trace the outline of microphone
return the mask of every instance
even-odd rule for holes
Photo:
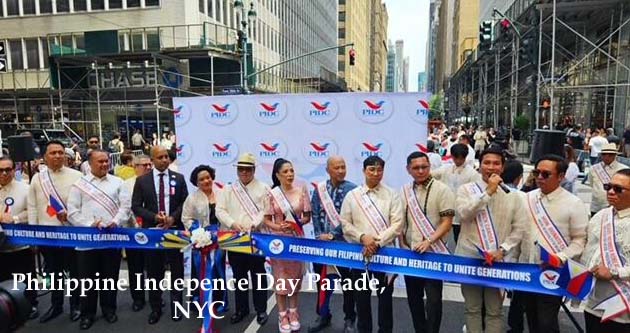
[[[507,194],[509,194],[511,191],[509,187],[503,183],[499,183],[498,186]]]

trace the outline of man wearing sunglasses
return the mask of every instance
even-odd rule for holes
[[[517,249],[523,237],[527,221],[527,212],[522,198],[516,193],[498,189],[503,181],[501,176],[505,163],[505,157],[502,149],[491,147],[482,152],[480,158],[480,169],[482,180],[462,185],[457,192],[456,207],[461,220],[461,233],[456,249],[457,255],[475,258],[484,258],[489,265],[494,261],[500,261],[512,251]],[[501,289],[462,284],[461,288],[465,303],[465,318],[468,332],[483,332],[482,325],[482,307],[485,306],[485,332],[490,333],[504,332],[503,325],[503,298]]]
[[[609,183],[605,184],[607,199],[612,207],[601,210],[590,221],[588,225],[588,242],[581,260],[591,271],[596,279],[594,289],[590,294],[585,307],[585,324],[587,333],[623,333],[630,332],[630,308],[627,296],[630,292],[630,237],[630,169],[624,169],[615,173]]]
[[[100,149],[100,140],[98,136],[90,136],[87,142],[87,148],[85,152],[82,156],[83,161],[80,166],[80,171],[84,174],[82,175],[87,175],[91,174],[91,172],[89,162],[89,155],[90,151],[97,149]]]
[[[601,210],[609,206],[607,199],[607,194],[602,185],[609,183],[613,174],[620,170],[628,168],[628,167],[616,161],[618,153],[617,146],[613,143],[603,145],[601,152],[601,162],[593,165],[592,166],[587,176],[587,180],[592,190],[592,196],[590,208],[592,217]]]
[[[564,263],[570,258],[576,258],[580,256],[586,242],[586,228],[588,221],[588,212],[583,201],[560,186],[568,166],[564,158],[557,155],[544,155],[536,163],[533,172],[538,189],[527,193],[528,216],[529,221],[525,238],[521,244],[521,254],[518,262],[539,264],[541,247],[550,253],[558,257]],[[558,312],[562,303],[562,297],[531,293],[519,292],[515,296],[524,303],[530,332],[559,332]]]

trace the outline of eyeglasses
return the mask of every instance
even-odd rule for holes
[[[535,169],[535,170],[532,171],[532,173],[537,179],[540,175],[543,179],[547,179],[553,174],[548,171]]]
[[[630,191],[630,189],[625,188],[619,185],[618,185],[607,183],[608,184],[603,184],[603,186],[604,190],[608,192],[609,191],[612,189],[616,194],[620,194],[625,191]]]
[[[135,164],[135,166],[139,166],[143,167],[148,168],[152,166],[152,163],[142,163],[138,164]]]
[[[0,168],[0,174],[10,174],[13,170],[13,168]]]

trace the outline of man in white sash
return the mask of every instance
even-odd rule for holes
[[[608,201],[612,207],[602,210],[592,217],[588,225],[588,242],[581,260],[593,273],[596,280],[594,288],[590,294],[585,307],[585,324],[587,333],[625,333],[630,332],[630,169],[624,169],[614,174],[610,182],[606,186],[608,197]]]
[[[258,228],[263,220],[263,205],[270,187],[266,184],[254,178],[256,161],[254,155],[250,153],[243,153],[237,161],[236,168],[238,180],[225,188],[222,195],[217,198],[216,215],[219,221],[227,227],[238,231],[247,232]],[[251,273],[253,303],[257,316],[257,322],[262,326],[267,320],[267,278],[258,278],[259,274],[265,274],[265,257],[234,252],[228,252],[229,262],[233,269],[235,280],[248,279],[248,272]],[[249,313],[249,291],[237,288],[235,292],[235,313],[230,319],[231,323],[241,322]]]
[[[628,167],[616,161],[618,153],[616,145],[613,143],[603,145],[601,153],[601,162],[592,165],[587,176],[587,183],[591,186],[592,194],[590,209],[591,213],[591,216],[593,216],[602,209],[608,207],[609,205],[606,192],[603,188],[603,185],[609,183],[613,174],[620,170],[628,168]]]
[[[68,219],[71,224],[77,227],[115,228],[126,224],[129,218],[131,206],[130,194],[123,185],[123,181],[119,178],[108,174],[109,168],[109,154],[101,149],[91,151],[89,161],[91,174],[83,176],[70,190],[68,198]],[[121,250],[117,248],[100,249],[78,248],[77,254],[80,279],[109,279],[118,280],[121,256]],[[112,290],[105,290],[99,291],[92,289],[86,291],[87,296],[81,298],[81,313],[80,330],[86,330],[91,327],[95,319],[97,307],[97,299],[101,297],[100,304],[104,319],[109,323],[117,322],[116,308],[117,302],[117,289]]]
[[[381,247],[394,246],[395,239],[400,236],[403,228],[401,201],[397,193],[392,189],[382,184],[385,161],[377,156],[370,156],[364,160],[363,165],[365,184],[350,191],[343,202],[340,215],[343,232],[347,241],[362,244],[364,248],[364,257],[369,258],[378,252]],[[377,289],[385,288],[378,295],[379,300],[378,313],[379,332],[392,332],[393,326],[393,314],[392,301],[393,285],[385,273],[369,271],[368,278],[373,277],[379,281]],[[372,332],[371,298],[372,290],[355,290],[355,296],[357,311],[357,328],[359,332]],[[353,270],[353,279],[363,278],[366,270]]]
[[[60,226],[68,224],[67,211],[65,205],[70,188],[83,175],[79,172],[65,166],[65,154],[64,145],[60,141],[52,140],[47,143],[44,152],[44,159],[46,166],[38,173],[33,176],[29,190],[27,203],[28,207],[28,223],[39,225]],[[63,272],[68,270],[70,279],[78,276],[75,249],[49,246],[41,248],[46,264],[48,274],[55,274],[55,278],[64,278]],[[63,311],[63,305],[64,291],[51,291],[51,306],[40,318],[41,323],[47,322],[59,316]],[[75,321],[80,318],[79,307],[79,290],[73,292],[70,301],[71,320]],[[57,211],[51,207],[51,197],[63,208]]]
[[[469,183],[461,186],[457,193],[456,206],[461,219],[461,232],[459,241],[456,248],[456,255],[477,258],[483,258],[479,251],[484,251],[494,261],[500,261],[513,250],[517,249],[523,236],[528,216],[523,200],[517,194],[512,192],[507,193],[498,187],[502,182],[501,175],[505,162],[505,156],[501,149],[491,147],[483,151],[480,157],[480,168],[482,180],[474,183]],[[467,331],[471,333],[482,333],[482,306],[485,306],[485,333],[496,333],[503,332],[503,297],[501,289],[462,284],[461,288],[465,303],[465,315]]]
[[[312,218],[315,236],[318,240],[333,241],[345,241],[343,234],[339,212],[346,195],[357,186],[352,182],[345,180],[346,174],[346,164],[344,159],[338,155],[328,158],[326,170],[330,178],[317,184],[317,188],[313,193],[311,201]],[[322,299],[323,294],[318,291],[317,304],[317,311],[318,317],[316,321],[309,329],[309,333],[319,332],[330,325],[332,316],[330,306],[330,295]],[[353,290],[343,290],[344,333],[353,332],[356,316]],[[351,279],[351,269],[338,266],[336,268],[342,279]],[[325,268],[328,275],[331,273],[325,265],[313,263],[313,271],[320,275]],[[319,276],[323,280],[327,276]]]
[[[446,241],[455,213],[455,199],[453,193],[446,184],[432,178],[430,171],[430,163],[427,155],[421,152],[413,152],[407,158],[407,171],[413,179],[412,183],[404,185],[402,191],[402,203],[405,214],[405,224],[403,242],[404,246],[420,253],[428,251],[443,254],[450,254],[446,245]],[[443,284],[441,280],[434,280],[409,276],[405,276],[405,282],[408,302],[416,332],[439,333],[442,314],[442,292]],[[423,298],[426,291],[427,298],[426,311]]]
[[[546,251],[558,257],[562,262],[566,262],[569,258],[575,259],[580,256],[586,243],[586,228],[588,221],[588,212],[586,206],[581,199],[564,189],[560,185],[568,166],[563,157],[555,155],[544,155],[536,163],[532,173],[536,178],[538,189],[527,193],[527,204],[529,220],[525,237],[521,245],[521,253],[518,262],[540,264],[540,247],[544,247]],[[528,324],[530,332],[559,332],[558,314],[562,301],[562,297],[535,293],[517,292],[516,296],[525,306]]]

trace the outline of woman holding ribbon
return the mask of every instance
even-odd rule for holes
[[[272,173],[273,187],[266,202],[264,223],[269,233],[287,236],[303,237],[302,225],[310,222],[311,214],[311,207],[308,192],[305,186],[294,185],[295,173],[292,162],[281,158],[275,161]],[[298,293],[301,283],[301,279],[304,273],[304,266],[303,262],[275,259],[271,259],[272,270],[275,281],[286,280],[299,281],[296,290],[278,288],[278,285],[290,286],[289,283],[276,283],[276,296],[279,314],[278,324],[280,333],[287,333],[301,329],[298,312]]]

